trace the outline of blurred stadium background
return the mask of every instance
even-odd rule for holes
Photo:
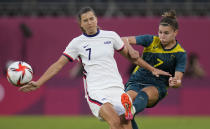
[[[92,117],[88,106],[84,97],[83,84],[81,76],[72,78],[68,75],[70,70],[76,62],[70,63],[56,76],[37,91],[29,93],[20,93],[17,88],[8,83],[5,74],[5,68],[10,61],[19,60],[25,61],[32,65],[35,72],[34,79],[36,80],[46,69],[51,64],[58,59],[71,39],[81,34],[75,18],[76,13],[82,6],[90,6],[95,9],[96,13],[99,17],[99,24],[102,29],[112,30],[118,33],[122,36],[146,34],[157,34],[158,26],[161,14],[168,9],[176,9],[180,27],[177,39],[185,49],[188,54],[193,53],[198,57],[199,68],[203,70],[203,74],[196,76],[189,74],[184,78],[182,87],[178,89],[169,89],[169,93],[167,97],[154,108],[146,110],[137,116],[137,122],[142,129],[209,129],[210,125],[210,103],[209,99],[210,95],[210,60],[209,56],[210,16],[210,0],[106,0],[12,0],[0,0],[0,129],[61,129],[94,129],[98,128],[103,129],[108,127],[103,121],[103,123]],[[116,59],[118,63],[119,69],[125,83],[128,79],[131,65],[126,59],[116,54]],[[134,48],[142,50],[142,48],[136,47]]]

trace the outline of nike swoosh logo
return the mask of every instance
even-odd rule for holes
[[[88,45],[84,46],[82,47],[85,48],[88,46]]]

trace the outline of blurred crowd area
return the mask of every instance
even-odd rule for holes
[[[105,17],[113,17],[143,16],[160,16],[165,9],[176,9],[178,16],[210,16],[210,0],[0,0],[0,17],[21,16],[75,16],[76,12],[82,7],[86,6],[90,6],[96,10],[98,16]]]

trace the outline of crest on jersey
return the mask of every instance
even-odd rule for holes
[[[104,44],[111,44],[111,41],[105,41]]]

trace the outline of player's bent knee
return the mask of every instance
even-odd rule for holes
[[[147,87],[141,90],[144,91],[148,96],[148,106],[150,106],[154,104],[158,101],[159,95],[158,89],[156,87],[153,86]]]
[[[148,95],[149,99],[159,98],[157,97],[159,96],[158,93],[159,95],[158,90],[156,87],[152,86],[144,88],[141,90],[143,91]]]
[[[133,102],[138,94],[136,91],[130,90],[126,92],[131,98]]]
[[[147,106],[148,107],[150,107],[157,103],[158,99],[154,100],[149,100]]]

